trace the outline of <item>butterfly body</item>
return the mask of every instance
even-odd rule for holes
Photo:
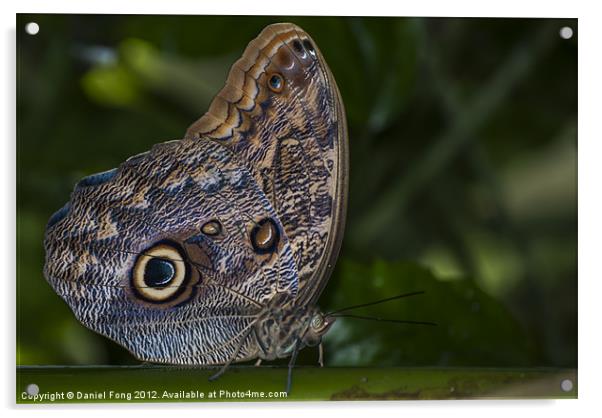
[[[335,320],[326,320],[318,308],[314,305],[296,306],[288,306],[284,304],[276,297],[265,311],[260,314],[255,329],[255,334],[259,348],[258,357],[264,360],[272,360],[289,357],[294,350],[299,350],[308,346],[314,346],[320,343],[321,337],[328,329]]]
[[[339,250],[344,222],[347,181],[347,134],[343,105],[333,77],[310,37],[294,24],[269,25],[249,46],[233,66],[225,86],[218,94],[206,114],[190,127],[183,139],[155,145],[151,150],[128,159],[116,169],[84,178],[77,184],[67,205],[50,218],[45,237],[46,262],[44,272],[47,280],[85,326],[119,343],[141,360],[160,363],[200,365],[228,364],[257,358],[269,360],[295,355],[301,348],[318,344],[330,325],[315,304],[328,279]]]

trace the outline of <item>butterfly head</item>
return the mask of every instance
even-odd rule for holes
[[[334,322],[336,318],[330,318],[326,316],[318,310],[316,310],[311,317],[311,319],[307,330],[303,338],[303,343],[307,346],[314,346],[318,345],[321,341],[322,336],[328,331]]]

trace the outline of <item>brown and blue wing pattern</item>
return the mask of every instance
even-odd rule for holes
[[[46,276],[58,294],[65,299],[79,320],[88,327],[120,343],[142,360],[183,364],[212,364],[225,362],[242,343],[238,359],[251,358],[256,355],[256,345],[249,331],[258,313],[275,293],[284,293],[294,297],[297,291],[297,271],[286,236],[282,234],[275,252],[259,257],[249,241],[249,231],[262,219],[277,219],[276,214],[248,171],[236,164],[229,150],[211,141],[182,140],[155,146],[150,152],[129,160],[111,172],[84,179],[76,186],[69,204],[48,226],[46,240]],[[182,292],[169,300],[154,302],[146,301],[133,294],[132,273],[137,258],[156,243],[166,240],[177,246],[186,262],[189,276]],[[218,237],[202,234],[203,224],[216,219],[222,230]]]
[[[271,359],[287,355],[306,344],[308,321],[318,312],[315,303],[328,278],[339,249],[344,225],[347,182],[347,135],[343,105],[333,77],[317,47],[306,33],[293,24],[269,25],[252,41],[230,71],[226,85],[213,101],[207,113],[189,128],[184,139],[155,145],[149,152],[132,157],[114,170],[84,178],[76,186],[68,204],[51,217],[45,234],[45,277],[84,325],[118,342],[142,360],[165,363],[210,365],[259,358]]]
[[[189,128],[187,137],[194,138],[209,137],[224,144],[234,151],[248,168],[271,202],[283,225],[292,247],[299,274],[300,293],[298,304],[315,303],[329,276],[340,247],[345,217],[348,160],[346,122],[342,101],[333,77],[320,52],[311,38],[298,26],[286,23],[267,26],[256,39],[249,43],[242,56],[232,67],[225,86],[213,101],[207,113]],[[281,85],[273,86],[274,77]]]

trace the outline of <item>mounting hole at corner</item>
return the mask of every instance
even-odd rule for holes
[[[39,32],[40,28],[38,24],[34,22],[30,22],[25,25],[25,31],[30,35],[35,35]]]
[[[39,394],[39,386],[37,385],[38,384],[32,383],[28,385],[26,389],[26,393],[30,396],[34,396]]]
[[[569,379],[565,379],[561,381],[561,387],[562,391],[566,392],[570,392],[573,388],[573,382]]]
[[[561,38],[567,40],[572,38],[573,34],[573,30],[571,27],[567,26],[560,28],[559,34]]]

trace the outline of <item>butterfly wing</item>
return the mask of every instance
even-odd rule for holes
[[[213,101],[207,113],[188,129],[186,136],[190,138],[208,137],[225,145],[240,157],[268,198],[281,221],[292,248],[293,254],[299,273],[299,304],[315,303],[328,279],[339,251],[343,233],[346,208],[348,157],[347,132],[344,108],[336,83],[322,55],[309,35],[297,26],[285,23],[267,26],[247,47],[242,56],[232,67],[225,86]]]
[[[45,245],[46,253],[45,276],[54,289],[68,304],[78,319],[89,328],[114,340],[128,349],[138,358],[149,361],[182,364],[216,364],[253,358],[257,355],[257,344],[251,331],[257,315],[276,293],[297,295],[298,275],[289,242],[270,203],[249,173],[230,150],[214,141],[195,139],[159,144],[147,153],[131,158],[115,170],[86,178],[78,183],[68,204],[51,218],[46,233]]]

